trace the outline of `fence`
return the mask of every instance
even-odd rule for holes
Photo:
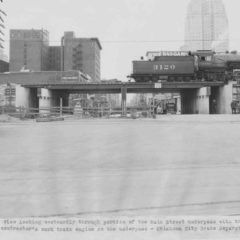
[[[0,106],[0,114],[7,114],[11,116],[23,119],[31,118],[35,118],[49,116],[76,116],[88,118],[88,117],[93,118],[99,118],[103,117],[108,118],[116,116],[122,116],[122,108],[98,107],[85,107],[77,109],[73,107],[51,107],[29,108],[22,107],[6,106]],[[148,107],[141,108],[137,107],[127,107],[127,115],[134,117],[152,117],[152,108]]]
[[[0,106],[0,114],[7,114],[11,116],[22,118],[34,118],[49,115],[47,116],[52,116],[57,115],[55,116],[64,115],[72,115],[73,113],[73,108],[69,107],[53,107],[47,108],[49,107],[33,108],[18,107],[10,106]]]

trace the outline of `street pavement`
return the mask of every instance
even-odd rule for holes
[[[0,217],[59,216],[148,216],[171,215],[240,215],[240,115],[167,115],[157,117],[157,119],[96,119],[68,120],[61,122],[39,123],[32,121],[23,121],[4,123],[0,123]]]

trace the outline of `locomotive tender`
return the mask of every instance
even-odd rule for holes
[[[151,52],[147,52],[147,60],[133,61],[133,72],[130,76],[137,82],[156,82],[164,80],[169,81],[222,81],[226,82],[233,78],[233,73],[235,69],[240,69],[240,55],[235,52],[227,53],[216,53],[212,51],[206,50],[200,50],[195,52],[183,52],[179,51],[177,52],[169,51]]]

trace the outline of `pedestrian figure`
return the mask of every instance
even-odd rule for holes
[[[231,104],[232,114],[236,114],[237,112],[236,113],[237,107],[237,102],[236,101],[232,101]]]
[[[213,99],[212,105],[213,113],[214,114],[218,113],[217,112],[217,104],[216,99]]]

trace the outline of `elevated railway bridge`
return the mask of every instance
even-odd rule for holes
[[[107,93],[111,94],[117,93],[121,93],[124,91],[128,93],[157,93],[176,92],[180,92],[185,89],[197,89],[205,87],[217,87],[225,85],[223,82],[198,82],[194,81],[192,82],[163,82],[153,83],[149,82],[145,83],[125,82],[117,83],[100,83],[92,82],[88,83],[66,82],[50,82],[34,83],[36,82],[22,84],[23,87],[32,88],[45,88],[51,90],[63,90],[68,92],[89,93],[87,94],[96,93]]]
[[[226,113],[227,109],[230,104],[229,96],[231,89],[231,83],[225,84],[222,82],[191,81],[187,82],[162,82],[154,83],[150,82],[144,83],[127,82],[109,83],[85,83],[65,81],[50,81],[44,82],[34,82],[22,83],[21,86],[34,92],[37,94],[40,99],[39,104],[44,106],[49,105],[59,105],[59,100],[60,98],[64,99],[64,105],[68,104],[67,100],[70,93],[93,94],[121,94],[122,115],[126,114],[126,102],[128,93],[151,93],[155,94],[162,93],[179,93],[181,97],[182,113],[189,114],[194,113],[207,114],[211,112],[211,103],[213,100],[217,102],[216,113]],[[47,102],[48,99],[52,100]]]

